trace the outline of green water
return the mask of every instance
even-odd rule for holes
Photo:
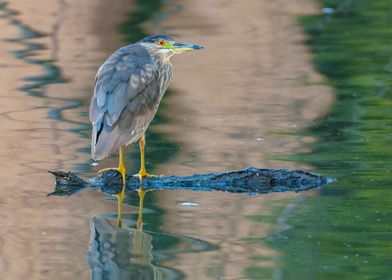
[[[322,73],[335,91],[336,101],[328,114],[303,133],[320,139],[311,146],[312,151],[306,154],[289,156],[291,160],[308,163],[321,173],[337,178],[337,182],[333,186],[321,190],[318,196],[307,199],[289,220],[292,228],[269,240],[270,245],[282,254],[279,258],[279,274],[284,279],[392,279],[392,213],[391,209],[392,139],[392,0],[365,1],[322,1],[324,6],[333,9],[333,13],[303,17],[299,21],[310,37],[307,43],[314,54],[314,62],[318,71]]]

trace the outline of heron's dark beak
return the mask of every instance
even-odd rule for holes
[[[200,45],[193,44],[187,43],[175,43],[172,45],[175,50],[180,52],[184,52],[188,51],[195,50],[203,49],[204,47]]]

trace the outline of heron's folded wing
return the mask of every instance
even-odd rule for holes
[[[155,82],[157,77],[155,67],[148,53],[142,46],[132,45],[123,48],[117,51],[107,59],[107,60],[100,68],[96,76],[94,90],[94,94],[91,101],[89,116],[93,125],[100,122],[105,118],[107,125],[111,126],[116,123],[121,114],[130,101],[143,92],[146,87]]]

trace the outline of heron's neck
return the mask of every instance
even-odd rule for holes
[[[165,86],[164,85],[165,89],[167,87],[169,82],[171,81],[172,77],[173,66],[170,59],[171,59],[172,55],[167,55],[161,53],[152,55],[153,58],[159,69],[161,69],[160,74],[161,78],[164,82]]]
[[[163,67],[168,66],[172,66],[171,61],[172,54],[164,53],[156,53],[152,55],[154,59],[157,64]]]
[[[142,45],[146,48],[150,55],[157,64],[161,66],[171,65],[171,61],[170,60],[173,55],[173,53],[169,51],[163,52],[157,51],[148,44],[144,44]]]
[[[167,52],[157,52],[157,51],[153,49],[147,44],[143,46],[146,48],[150,55],[152,59],[156,64],[158,69],[160,86],[161,92],[161,97],[162,97],[168,86],[172,78],[173,67],[170,60],[173,55],[173,53]]]
[[[162,98],[172,79],[173,67],[170,60],[170,57],[158,56],[159,57],[154,57],[154,59],[158,67],[159,71],[160,92],[160,98]]]

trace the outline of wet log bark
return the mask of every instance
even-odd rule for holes
[[[283,192],[292,191],[297,192],[320,187],[332,181],[331,179],[313,173],[297,170],[275,169],[262,169],[251,167],[244,170],[224,173],[218,173],[198,174],[190,176],[147,177],[140,181],[138,176],[127,176],[126,191],[136,191],[141,187],[145,190],[181,190],[204,191],[223,191],[235,193],[262,194],[273,192]],[[55,191],[47,195],[68,196],[78,192],[83,189],[88,188],[95,188],[107,194],[118,194],[121,190],[121,176],[116,170],[109,170],[87,181],[81,178],[74,173],[70,172],[66,173],[61,171],[48,171],[54,175],[56,180]]]

